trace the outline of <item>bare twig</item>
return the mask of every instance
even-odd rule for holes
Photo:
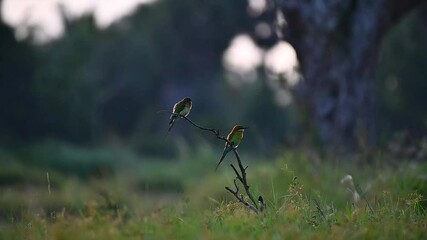
[[[182,117],[187,120],[189,123],[198,128],[202,130],[209,131],[213,132],[217,137],[221,137],[219,138],[221,139],[225,137],[219,136],[219,130],[214,129],[210,128],[203,127],[198,125],[189,119],[188,117],[184,116]]]
[[[234,178],[235,191],[228,187],[224,188],[231,193],[242,203],[257,213],[259,213],[259,209],[257,203],[254,198],[250,191],[250,187],[247,182],[246,175],[246,170],[248,166],[245,167],[244,168],[237,149],[233,147],[233,151],[236,157],[238,164],[240,172],[235,168],[233,164],[229,164],[232,168],[236,175],[236,179]],[[224,141],[230,145],[233,146],[228,140],[225,136],[220,135],[220,133],[218,129],[203,127],[195,123],[187,117],[179,115],[187,121],[192,125],[201,130],[212,132],[215,136],[217,138]],[[253,204],[250,203],[245,200],[242,194],[239,195],[239,190],[236,180],[239,180],[242,184],[244,188],[247,195]],[[176,115],[178,114],[166,111],[170,114]]]
[[[173,115],[178,115],[183,118],[187,121],[192,125],[201,130],[212,132],[217,138],[222,140],[230,144],[230,143],[227,139],[227,138],[221,135],[220,134],[219,130],[217,129],[203,127],[195,123],[187,117],[185,116],[174,113],[168,111],[162,110],[157,113],[166,112]]]
[[[241,174],[240,177],[238,174],[238,178],[244,187],[246,192],[248,196],[251,200],[254,205],[258,208],[257,203],[255,200],[255,199],[249,190],[250,186],[247,183],[246,175],[246,171],[247,167],[243,167],[240,157],[238,153],[237,149],[233,148],[233,150],[237,159]],[[233,165],[233,169],[235,169],[234,167]]]
[[[242,176],[241,178],[240,174],[234,166],[235,165],[231,164],[230,165],[234,171],[236,175],[236,178],[240,180],[238,181],[242,181]]]
[[[234,185],[236,189],[234,192],[231,188],[227,187],[224,188],[231,193],[242,203],[246,206],[250,208],[250,209],[254,211],[258,214],[258,210],[257,207],[251,204],[245,200],[242,194],[239,195],[239,189],[235,178],[234,181]]]

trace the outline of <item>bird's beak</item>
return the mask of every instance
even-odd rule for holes
[[[243,127],[243,129],[249,129],[249,127]]]

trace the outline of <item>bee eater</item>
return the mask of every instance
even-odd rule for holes
[[[217,169],[225,157],[233,148],[237,148],[242,140],[243,138],[243,136],[244,130],[248,128],[240,125],[235,125],[227,137],[228,142],[225,143],[225,145],[222,156],[216,167],[216,169]],[[230,142],[231,144],[231,145],[229,144]]]
[[[192,108],[192,103],[191,99],[187,97],[176,103],[173,108],[173,114],[171,114],[170,119],[168,132],[170,132],[175,122],[176,121],[181,118],[184,117],[188,116]]]

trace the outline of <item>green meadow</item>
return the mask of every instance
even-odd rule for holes
[[[362,155],[354,155],[344,159],[324,156],[308,150],[288,150],[271,159],[242,154],[242,161],[249,166],[247,173],[250,189],[255,196],[262,195],[268,205],[262,213],[256,214],[235,199],[224,187],[233,185],[234,173],[227,164],[235,160],[229,156],[224,164],[216,173],[214,169],[219,154],[207,146],[197,148],[194,152],[181,153],[178,160],[144,158],[119,148],[99,148],[90,150],[63,144],[47,143],[21,150],[23,154],[13,154],[1,151],[3,162],[0,172],[0,239],[307,239],[425,239],[427,235],[426,199],[427,189],[427,164],[408,158],[396,158],[389,152],[378,152],[369,159]],[[37,165],[31,164],[37,158]]]
[[[0,0],[0,240],[34,240],[225,239],[292,239],[405,239],[427,239],[427,1],[250,0],[230,1],[208,0],[91,0]],[[223,152],[229,153],[216,171],[216,166]]]

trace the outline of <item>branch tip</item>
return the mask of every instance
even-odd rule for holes
[[[232,149],[234,153],[237,160],[240,172],[233,164],[230,164],[233,170],[237,177],[233,180],[236,190],[234,191],[230,188],[226,186],[225,189],[235,196],[240,202],[254,211],[258,214],[260,210],[253,196],[249,190],[250,187],[247,183],[246,175],[246,171],[249,166],[243,167],[239,154],[236,148],[234,147]],[[192,125],[201,130],[212,132],[218,139],[225,141],[229,145],[233,146],[230,142],[226,137],[220,135],[220,131],[217,129],[203,127],[195,123],[186,116],[181,115],[167,111],[160,111],[161,112],[167,112],[173,115],[178,115],[183,118]],[[244,188],[247,195],[253,204],[250,203],[245,200],[243,194],[239,194],[239,188],[236,180],[240,181]],[[262,207],[264,206],[259,206]]]

